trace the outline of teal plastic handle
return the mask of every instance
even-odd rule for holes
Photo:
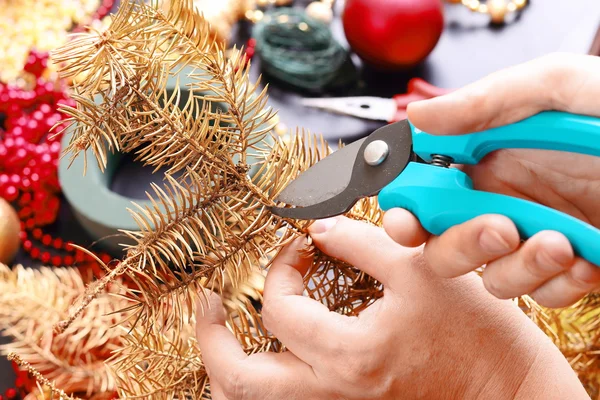
[[[420,131],[411,124],[413,132],[413,151],[426,161],[431,161],[432,155],[439,154],[452,157],[454,163],[461,164],[476,164],[486,155],[494,150],[521,148],[553,150],[578,153],[596,156],[600,156],[600,118],[555,111],[545,111],[515,123],[502,126],[479,132],[462,135],[433,135]]]
[[[600,267],[600,230],[578,219],[548,207],[532,202],[499,194],[474,190],[471,179],[460,170],[419,163],[410,162],[402,173],[379,193],[378,200],[381,208],[385,211],[395,207],[407,209],[416,216],[427,231],[435,235],[440,235],[452,226],[466,222],[478,216],[486,214],[501,214],[511,219],[516,226],[522,238],[526,239],[543,230],[551,230],[560,232],[565,235],[570,242],[576,254],[595,265]]]

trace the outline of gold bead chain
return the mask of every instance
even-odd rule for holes
[[[519,11],[524,8],[527,3],[527,0],[490,0],[483,2],[479,0],[446,0],[447,2],[457,4],[462,4],[474,12],[485,14],[489,14],[493,23],[497,24],[501,24],[505,22],[506,14]]]

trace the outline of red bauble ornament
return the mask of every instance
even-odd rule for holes
[[[413,67],[421,63],[430,54],[437,44],[444,28],[444,16],[442,0],[347,0],[345,6],[342,18],[345,35],[354,52],[358,55],[367,63],[380,68],[391,69],[403,69]]]

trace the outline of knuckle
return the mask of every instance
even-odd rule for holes
[[[577,59],[574,59],[572,54],[557,52],[540,57],[539,61],[539,77],[540,81],[547,90],[546,94],[540,98],[549,102],[548,106],[555,108],[564,108],[569,99],[572,87],[574,73],[578,66]]]
[[[261,315],[263,323],[266,329],[271,330],[274,324],[276,309],[277,305],[273,301],[268,299],[265,297],[261,310]]]
[[[559,273],[561,271],[566,269],[566,267],[557,264],[553,262],[548,264],[537,261],[539,260],[533,255],[528,257],[524,260],[523,265],[525,272],[530,276],[534,278],[537,282],[542,283],[552,275]]]
[[[505,294],[505,290],[504,286],[505,286],[501,280],[494,277],[490,277],[489,275],[484,272],[483,277],[483,282],[484,286],[489,293],[496,297],[500,299],[504,299],[509,298]]]
[[[390,378],[389,369],[386,363],[386,356],[382,349],[389,348],[390,344],[388,337],[390,335],[379,334],[367,337],[358,337],[359,340],[353,343],[352,346],[345,346],[343,353],[337,360],[337,364],[339,367],[336,371],[338,386],[345,391],[360,390],[363,394],[367,389],[369,398],[379,398],[384,394],[389,393],[394,380]]]
[[[556,296],[551,296],[547,291],[543,290],[537,290],[529,295],[537,304],[543,307],[547,307],[551,308],[555,306],[556,304],[560,303]]]
[[[245,382],[244,374],[242,374],[239,368],[233,368],[230,372],[228,377],[222,384],[222,389],[224,394],[227,399],[232,400],[243,400],[247,398],[247,386]]]

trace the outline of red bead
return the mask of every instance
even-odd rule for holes
[[[41,240],[43,245],[45,246],[49,246],[50,245],[52,241],[52,237],[48,234],[44,234],[46,235],[43,235],[42,240]]]
[[[16,187],[12,186],[8,186],[4,191],[4,197],[7,201],[11,202],[17,199],[18,195],[18,191]]]
[[[31,115],[35,120],[42,121],[46,117],[43,112],[42,112],[38,110],[36,111],[34,111]]]
[[[13,399],[17,396],[17,392],[14,388],[10,388],[6,390],[6,395],[8,399],[9,400]]]
[[[44,192],[40,191],[36,191],[34,195],[34,201],[37,202],[42,202],[46,200],[47,198],[47,194]],[[38,175],[36,174],[32,174],[31,179],[32,182],[38,182],[39,180],[39,176],[37,180],[36,180],[34,176]]]
[[[6,112],[7,117],[11,118],[15,118],[21,115],[22,111],[21,106],[20,108],[18,104],[12,103],[7,107]]]
[[[26,231],[22,229],[25,227],[23,222],[20,223],[24,226],[22,226],[20,231],[19,233],[19,237],[21,241],[23,241],[27,239],[28,235]]]
[[[48,252],[43,252],[41,256],[41,260],[43,263],[47,263],[49,262],[51,258],[51,254]]]
[[[62,248],[63,242],[61,238],[55,238],[52,244],[52,246],[56,249],[60,249]]]
[[[254,56],[255,52],[254,48],[250,47],[246,49],[245,53],[247,57],[252,58]]]
[[[23,247],[26,251],[30,251],[32,249],[33,245],[31,241],[29,240],[25,240],[23,243]]]
[[[14,140],[14,146],[18,148],[23,148],[25,147],[27,143],[25,139],[22,137],[16,137]]]
[[[252,38],[248,40],[247,44],[248,48],[254,48],[256,45],[256,39]]]
[[[24,219],[25,219],[32,215],[33,211],[30,207],[23,207],[18,213],[19,218]]]
[[[21,181],[21,189],[25,191],[27,191],[31,189],[31,181],[28,179],[26,178]]]
[[[31,202],[32,198],[32,197],[31,193],[24,193],[21,197],[19,201],[19,204],[22,206],[26,205]]]
[[[53,256],[51,260],[52,265],[57,267],[62,265],[63,262],[61,257],[59,256]]]
[[[53,196],[53,197],[50,198],[47,203],[47,208],[51,210],[58,210],[60,203],[59,199],[58,198]]]
[[[85,256],[84,253],[78,250],[77,250],[75,254],[75,261],[78,262],[83,262],[85,260]]]
[[[38,228],[35,228],[32,233],[34,238],[38,240],[41,239],[42,235],[42,230]]]
[[[63,265],[68,266],[72,265],[74,262],[74,260],[72,256],[70,255],[68,255],[64,257],[64,261]]]
[[[33,229],[35,226],[35,219],[31,218],[27,220],[25,224],[27,229]]]
[[[38,258],[40,254],[40,250],[37,248],[32,248],[30,255],[32,258],[36,259]]]
[[[106,264],[108,264],[112,259],[112,257],[110,255],[106,254],[102,254],[100,257],[102,261]]]
[[[50,114],[52,112],[52,108],[48,104],[44,103],[45,104],[40,105],[39,110],[40,111],[45,114]]]

